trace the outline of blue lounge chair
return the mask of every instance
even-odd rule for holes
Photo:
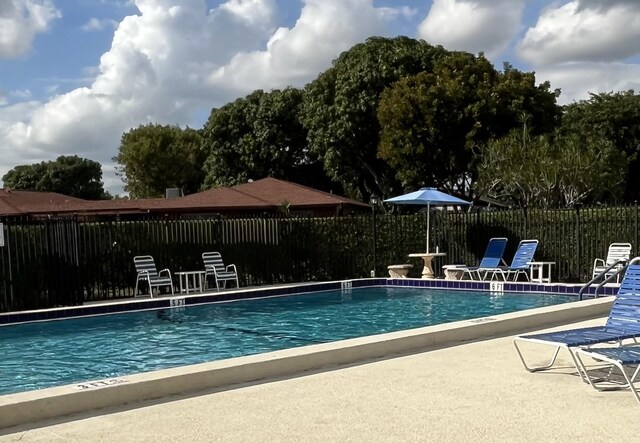
[[[529,280],[530,269],[538,244],[538,240],[522,240],[519,244],[511,263],[508,267],[498,267],[486,271],[485,275],[491,274],[491,280],[498,274],[505,282],[509,279],[517,280],[520,275],[524,276],[526,280]]]
[[[604,343],[615,343],[622,344],[623,340],[640,338],[640,256],[631,260],[617,294],[605,325],[553,332],[519,336],[514,338],[513,343],[524,366],[529,372],[535,372],[550,369],[554,364],[560,349],[566,349],[569,353],[578,372],[583,381],[589,382],[588,376],[583,373],[583,367],[577,359],[574,351],[579,347],[587,347]],[[525,342],[551,345],[556,347],[554,354],[548,364],[538,367],[532,367],[527,364],[518,345],[519,342]]]
[[[640,404],[640,396],[635,386],[635,381],[640,372],[640,347],[634,346],[622,346],[624,347],[589,349],[579,349],[576,355],[578,361],[590,385],[596,389],[603,391],[620,389],[629,387],[635,398]],[[618,369],[626,382],[626,384],[610,384],[611,380],[611,371],[608,371],[609,375],[603,379],[599,377],[592,377],[589,373],[581,355],[590,357],[600,363],[604,362]],[[637,366],[630,377],[625,370],[626,366]]]
[[[457,266],[453,269],[462,270],[462,277],[463,279],[467,274],[471,280],[482,280],[487,270],[492,270],[504,264],[503,256],[507,243],[507,238],[491,238],[485,251],[484,256],[477,267]]]

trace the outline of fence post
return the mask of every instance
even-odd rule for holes
[[[636,255],[640,249],[638,249],[638,200],[634,200],[633,203],[635,205],[636,209],[636,215],[635,219],[636,225],[635,234],[636,232],[636,240],[634,244],[636,249]]]
[[[373,242],[373,268],[371,272],[371,277],[376,277],[377,259],[377,237],[376,214],[376,204],[378,203],[378,199],[376,195],[371,195],[370,199],[370,203],[372,210],[372,220]]]
[[[575,271],[576,273],[576,277],[579,281],[580,277],[580,210],[581,204],[576,202],[575,206],[576,212],[576,229],[575,233],[576,241],[576,267]]]

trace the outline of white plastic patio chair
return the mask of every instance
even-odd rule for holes
[[[202,256],[206,272],[205,279],[210,275],[214,276],[217,290],[220,291],[220,281],[223,285],[223,289],[226,289],[226,281],[235,281],[237,287],[239,287],[237,271],[235,264],[231,264],[225,267],[223,261],[219,252],[204,252]]]
[[[602,274],[603,279],[617,272],[624,267],[626,263],[630,258],[632,245],[629,243],[612,243],[609,247],[606,259],[596,258],[594,262],[592,278]],[[614,267],[605,273],[604,271],[609,267],[615,264],[616,262],[620,262]],[[620,272],[616,276],[616,283],[619,283],[620,279]]]
[[[134,257],[134,262],[137,273],[134,297],[138,297],[138,289],[140,281],[146,282],[149,286],[149,293],[151,298],[153,298],[153,289],[155,286],[157,294],[159,294],[159,287],[168,286],[171,288],[171,294],[174,295],[174,289],[170,270],[165,268],[158,272],[155,265],[153,257],[148,255],[146,256],[138,256]]]

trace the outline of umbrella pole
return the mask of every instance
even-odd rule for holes
[[[428,202],[427,207],[427,224],[426,243],[426,252],[428,255],[429,251],[429,241],[430,221],[430,205]]]

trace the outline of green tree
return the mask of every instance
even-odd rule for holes
[[[381,132],[379,156],[392,166],[404,189],[414,189],[423,185],[452,187],[457,186],[464,180],[473,182],[477,176],[472,147],[486,143],[490,138],[502,136],[518,125],[517,115],[528,114],[535,127],[547,130],[555,126],[559,112],[556,102],[556,92],[550,92],[548,82],[536,87],[534,74],[523,74],[507,65],[504,72],[499,73],[483,55],[477,56],[466,53],[452,53],[436,63],[432,71],[401,79],[383,92],[378,111]]]
[[[612,141],[602,136],[592,136],[581,132],[559,136],[557,140],[558,164],[558,177],[557,182],[560,204],[569,207],[577,203],[588,202],[618,202],[622,200],[626,182],[626,173],[629,162],[627,155],[616,148]]]
[[[525,122],[522,129],[512,131],[506,136],[492,140],[482,149],[477,188],[479,193],[522,207],[570,207],[578,203],[605,201],[613,199],[620,193],[624,186],[624,174],[620,174],[620,170],[626,170],[628,159],[611,142],[603,137],[594,137],[583,134],[563,134],[559,131],[551,135],[532,135]]]
[[[557,99],[560,95],[560,89],[551,90],[551,86],[548,80],[536,86],[535,73],[531,72],[523,72],[514,68],[508,63],[504,63],[502,72],[498,74],[498,81],[492,92],[492,102],[496,107],[492,133],[496,136],[504,135],[513,129],[520,127],[523,115],[527,118],[530,132],[534,135],[551,133],[559,126],[562,113],[562,109],[557,104]]]
[[[118,163],[117,172],[126,184],[124,188],[132,198],[139,198],[162,197],[167,188],[180,188],[186,193],[197,192],[201,187],[204,177],[202,165],[205,159],[204,151],[201,146],[201,138],[199,132],[190,128],[182,129],[177,126],[165,126],[154,124],[148,124],[131,130],[122,136],[117,156],[112,159]]]
[[[590,99],[582,101],[565,106],[562,121],[562,128],[565,133],[587,134],[591,136],[601,136],[612,142],[616,148],[626,155],[629,159],[628,176],[633,177],[640,175],[640,160],[637,155],[640,150],[640,95],[630,90],[613,93],[591,94]],[[640,180],[628,180],[624,192],[625,201],[631,201],[640,199]]]
[[[17,166],[5,174],[2,179],[5,187],[21,190],[26,190],[44,192],[54,192],[78,198],[91,200],[108,199],[112,197],[103,189],[101,164],[97,162],[76,156],[60,156],[54,161],[48,161],[30,165],[23,165]]]
[[[557,175],[556,164],[553,160],[555,153],[547,137],[543,135],[532,136],[526,125],[520,130],[515,130],[503,137],[491,140],[481,150],[481,158],[478,168],[478,179],[476,183],[476,192],[480,195],[487,195],[498,200],[521,207],[544,207],[553,206],[553,190]]]
[[[204,187],[231,186],[246,182],[250,179],[260,179],[268,176],[289,180],[322,189],[328,188],[329,180],[323,172],[321,163],[310,156],[306,149],[306,132],[299,120],[300,109],[302,101],[302,90],[293,88],[268,92],[258,90],[247,96],[212,111],[203,131],[203,146],[207,154],[205,166],[206,177]]]
[[[352,196],[367,199],[371,193],[388,195],[400,189],[394,172],[388,164],[377,157],[380,129],[377,117],[378,105],[382,91],[401,78],[432,70],[435,63],[448,53],[442,47],[430,45],[424,41],[401,37],[391,39],[378,37],[372,37],[362,44],[358,44],[342,54],[334,61],[332,66],[306,87],[302,110],[302,121],[308,132],[309,150],[322,160],[326,173],[334,180],[342,183]]]

